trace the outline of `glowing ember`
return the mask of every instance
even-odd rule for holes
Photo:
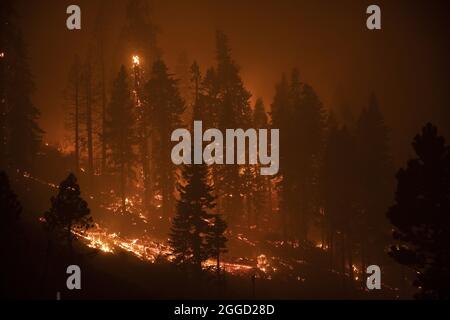
[[[270,266],[267,257],[263,254],[262,254],[257,257],[257,268],[265,273],[267,273]]]
[[[133,55],[132,57],[133,65],[138,66],[140,65],[140,57],[137,55]]]

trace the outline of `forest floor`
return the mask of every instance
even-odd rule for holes
[[[327,255],[322,249],[313,247],[306,250],[295,249],[291,246],[280,246],[278,241],[265,241],[257,244],[239,234],[235,234],[229,243],[229,250],[235,256],[229,255],[225,258],[234,263],[254,267],[247,268],[245,272],[226,272],[218,278],[215,271],[206,271],[200,276],[189,275],[165,259],[156,259],[154,263],[140,259],[131,253],[124,250],[117,250],[112,254],[88,247],[85,241],[75,241],[73,252],[69,252],[63,243],[50,243],[39,219],[49,206],[49,198],[56,193],[54,188],[32,179],[23,180],[21,173],[10,181],[17,192],[24,208],[19,229],[7,240],[9,256],[4,265],[6,269],[4,296],[8,298],[47,299],[56,299],[57,295],[62,299],[194,299],[199,298],[212,299],[398,299],[398,292],[389,288],[370,292],[361,288],[361,283],[327,268]],[[80,265],[82,276],[82,290],[67,290],[66,285],[67,274],[65,269],[70,265]]]

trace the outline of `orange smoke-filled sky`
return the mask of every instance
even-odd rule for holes
[[[397,160],[409,155],[409,142],[425,121],[431,120],[445,125],[450,100],[447,86],[449,78],[449,38],[448,1],[377,1],[382,11],[382,31],[369,31],[366,27],[366,8],[373,2],[363,1],[347,1],[246,0],[240,1],[218,0],[154,0],[153,5],[154,22],[161,28],[157,43],[163,52],[163,56],[173,72],[178,56],[185,51],[190,59],[197,59],[203,70],[214,64],[214,33],[218,27],[230,37],[233,56],[242,68],[242,76],[253,97],[262,97],[269,111],[275,84],[283,73],[294,67],[299,69],[303,81],[310,83],[317,91],[326,108],[331,108],[339,112],[338,106],[345,103],[356,117],[372,90],[378,96],[391,133],[391,143]],[[81,0],[75,1],[57,0],[25,1],[21,0],[18,6],[36,85],[34,101],[42,113],[41,124],[46,133],[45,141],[58,142],[64,138],[63,92],[67,79],[67,74],[74,55],[85,53],[101,0]],[[113,50],[123,24],[126,1],[106,1],[109,47]],[[65,26],[66,6],[77,3],[82,9],[82,31],[68,31]]]

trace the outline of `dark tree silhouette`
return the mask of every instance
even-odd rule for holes
[[[184,102],[181,97],[177,85],[177,81],[170,75],[166,66],[162,60],[159,60],[154,63],[151,76],[145,87],[145,100],[144,104],[149,108],[151,116],[149,120],[152,130],[152,151],[153,175],[155,184],[154,191],[160,193],[162,199],[161,208],[163,217],[167,218],[173,207],[173,196],[175,180],[175,167],[170,160],[171,145],[167,143],[167,137],[170,137],[171,132],[182,125],[180,118],[185,108]]]
[[[78,56],[75,56],[69,72],[68,83],[65,94],[66,94],[67,103],[69,104],[70,111],[66,113],[67,117],[67,124],[69,129],[73,131],[73,135],[75,158],[75,170],[79,171],[80,165],[80,138],[81,102],[81,89],[82,84],[81,79],[82,68],[80,60]]]
[[[221,217],[219,214],[214,214],[212,220],[209,231],[206,240],[206,245],[208,249],[208,253],[210,257],[214,258],[216,261],[216,267],[217,273],[220,273],[220,255],[227,252],[226,245],[227,239],[224,234],[227,228],[227,224]]]
[[[80,188],[78,184],[75,175],[71,173],[59,186],[59,191],[57,195],[51,198],[51,208],[44,215],[46,223],[46,227],[49,232],[56,232],[56,234],[66,241],[69,249],[72,250],[72,239],[73,241],[72,231],[74,228],[80,231],[83,231],[93,227],[93,220],[90,214],[90,210],[86,201],[81,198]]]
[[[8,177],[5,172],[1,171],[0,174],[0,207],[1,217],[0,232],[3,237],[5,233],[9,233],[11,228],[14,224],[18,222],[22,209],[20,202],[18,200],[16,195],[11,189]]]
[[[252,214],[254,218],[250,221],[259,227],[260,227],[261,218],[267,219],[270,211],[271,203],[271,192],[270,177],[260,175],[260,165],[253,166],[249,166],[251,170],[246,170],[252,173],[249,179],[251,183],[250,186],[252,207],[253,211]],[[269,129],[269,125],[268,116],[265,110],[264,101],[260,98],[258,98],[255,103],[253,114],[252,125],[254,129]]]
[[[383,264],[383,257],[386,256],[383,249],[387,244],[389,237],[389,227],[388,222],[384,214],[388,208],[392,200],[394,172],[389,153],[388,138],[388,129],[385,124],[383,116],[381,112],[377,98],[372,94],[369,100],[368,107],[363,109],[359,118],[356,129],[356,145],[355,152],[357,159],[355,167],[358,179],[358,188],[354,191],[356,192],[362,214],[360,219],[361,223],[360,228],[361,252],[363,269],[367,266],[376,262],[378,265]]]
[[[228,37],[221,31],[216,31],[216,57],[217,63],[214,80],[216,81],[217,91],[216,100],[213,104],[217,106],[217,120],[216,127],[224,132],[228,128],[239,128],[246,129],[250,127],[252,118],[251,109],[249,100],[251,96],[250,92],[246,89],[240,75],[240,69],[236,62],[232,59]],[[221,166],[215,179],[218,195],[220,196],[219,207],[226,217],[229,224],[236,224],[238,220],[237,212],[242,208],[245,182],[240,171],[240,167],[238,164]],[[226,158],[226,150],[223,157]]]
[[[0,170],[0,256],[2,260],[0,267],[0,296],[5,297],[10,296],[17,285],[17,270],[20,265],[20,257],[19,253],[21,254],[20,240],[18,236],[19,226],[19,221],[22,210],[21,205],[17,198],[16,194],[12,191],[7,174]]]
[[[101,144],[101,171],[103,175],[106,171],[107,159],[107,144],[105,135],[107,104],[107,94],[106,89],[107,85],[106,58],[105,60],[107,40],[106,42],[107,30],[107,9],[108,1],[102,0],[99,3],[97,14],[95,21],[94,35],[95,47],[95,59],[98,66],[101,106],[101,119],[99,136]]]
[[[409,160],[406,167],[399,170],[396,177],[398,182],[395,197],[395,204],[389,209],[387,216],[394,227],[393,237],[397,241],[391,247],[390,255],[399,263],[413,269],[417,275],[413,285],[419,288],[418,298],[448,299],[450,295],[450,252],[449,247],[450,237],[450,147],[446,145],[443,137],[438,135],[437,128],[429,122],[414,139],[413,146],[417,157]]]
[[[276,92],[272,106],[272,125],[283,133],[279,144],[296,142],[296,148],[284,149],[280,155],[280,161],[283,165],[279,172],[282,177],[280,185],[281,210],[283,215],[284,236],[295,236],[303,241],[307,240],[308,228],[313,216],[318,212],[318,193],[317,182],[319,171],[320,158],[323,150],[325,122],[324,109],[317,95],[311,86],[301,82],[298,72],[295,68],[292,72],[290,84],[284,76],[276,88]]]
[[[350,274],[353,272],[352,268],[354,236],[355,231],[358,227],[357,221],[359,220],[357,202],[355,191],[357,187],[356,173],[354,169],[356,160],[353,154],[355,147],[355,142],[353,137],[346,127],[339,128],[334,119],[334,115],[330,114],[328,124],[327,141],[323,158],[323,162],[321,170],[320,189],[320,194],[327,233],[325,238],[328,245],[330,257],[330,262],[331,266],[337,265],[344,276],[347,272],[347,267]]]
[[[9,159],[9,164],[23,169],[29,169],[31,168],[41,144],[41,137],[43,132],[39,127],[37,121],[40,115],[38,110],[33,104],[31,99],[34,89],[34,84],[28,63],[26,48],[22,35],[17,26],[17,17],[11,0],[1,1],[0,10],[0,22],[1,28],[0,41],[0,95],[0,162],[3,166]]]
[[[93,51],[90,47],[83,67],[82,77],[84,90],[83,91],[83,97],[85,105],[84,115],[85,119],[86,138],[87,150],[87,165],[88,169],[87,172],[91,177],[94,173],[94,107],[98,93],[97,88],[95,81],[94,63],[93,56]]]
[[[208,168],[205,164],[200,165],[184,165],[181,178],[177,186],[180,196],[177,205],[176,215],[171,230],[170,241],[177,263],[191,263],[198,271],[201,267],[201,263],[209,257],[208,246],[206,241],[206,237],[210,230],[209,220],[211,219],[211,215],[210,211],[215,208],[215,197],[213,194],[214,189],[208,182]]]
[[[123,65],[113,85],[111,99],[107,112],[105,126],[105,136],[110,153],[109,166],[112,171],[120,175],[120,193],[122,201],[122,213],[126,208],[126,192],[128,181],[134,177],[133,170],[133,165],[136,159],[133,150],[136,140],[134,127],[133,104],[131,99],[127,72]]]
[[[271,107],[271,111],[272,127],[279,129],[279,131],[285,133],[280,135],[280,145],[289,145],[290,140],[289,135],[290,113],[291,115],[289,100],[289,84],[284,73],[281,79],[275,88],[275,95]],[[277,186],[277,190],[280,201],[280,211],[282,219],[282,232],[285,239],[291,231],[290,225],[292,213],[292,200],[294,197],[294,190],[292,181],[293,177],[286,173],[288,168],[291,164],[292,159],[285,150],[279,154],[280,167],[278,174],[283,179]]]

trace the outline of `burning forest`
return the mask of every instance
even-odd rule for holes
[[[326,51],[348,52],[326,31],[312,31],[311,22],[300,14],[297,18],[306,48],[302,51],[284,29],[290,6],[306,6],[301,2],[284,6],[250,1],[242,6],[201,1],[188,5],[181,0],[170,4],[140,0],[83,2],[69,11],[61,10],[62,31],[49,31],[49,38],[68,38],[67,49],[62,40],[53,54],[64,52],[63,57],[44,57],[38,52],[44,43],[29,23],[44,23],[38,19],[52,19],[57,9],[37,14],[41,18],[23,22],[30,13],[20,2],[7,0],[0,3],[0,193],[2,276],[2,297],[25,299],[197,299],[402,299],[421,298],[448,299],[448,282],[436,279],[448,279],[448,249],[441,245],[449,240],[449,126],[438,107],[407,119],[395,107],[413,85],[409,81],[396,92],[383,88],[386,79],[369,66],[367,77],[359,75],[360,53],[352,52],[354,59],[332,62]],[[83,272],[83,290],[66,288],[67,267],[75,265]],[[249,28],[259,15],[266,18],[267,6],[274,8],[273,30]],[[222,12],[186,27],[181,26],[183,7],[187,16],[196,17],[197,11]],[[364,53],[368,44],[347,30],[339,29],[345,42],[354,40]],[[265,32],[274,49],[267,59],[260,34]],[[435,95],[436,106],[448,100],[447,91]],[[427,70],[419,70],[432,83],[441,79]],[[361,26],[362,32],[383,34],[383,29]],[[403,37],[401,31],[385,31],[390,40]],[[234,9],[241,10],[233,27],[228,23]],[[77,20],[78,9],[86,13],[86,19]],[[337,95],[330,93],[330,87],[343,88]],[[310,9],[320,11],[324,4],[314,4]],[[426,85],[420,102],[430,95]],[[322,36],[326,40],[321,48],[316,43]]]

